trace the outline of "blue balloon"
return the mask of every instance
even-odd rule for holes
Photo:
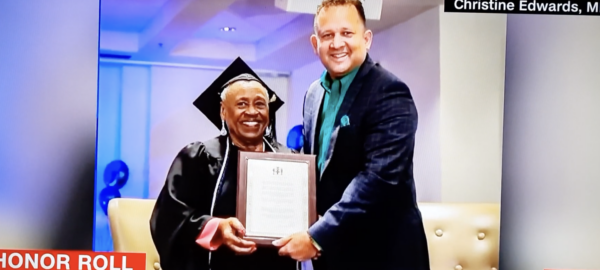
[[[121,196],[119,189],[118,189],[114,187],[106,187],[100,192],[99,197],[99,202],[101,207],[105,214],[108,214],[107,211],[109,201],[115,198],[120,198]]]
[[[289,132],[287,138],[287,147],[294,150],[300,150],[303,146],[304,141],[303,132],[303,126],[301,125],[295,125]]]
[[[128,179],[129,175],[129,171],[128,167],[125,162],[120,160],[116,160],[109,163],[106,167],[104,173],[104,183],[109,187],[114,187],[120,189],[125,185]]]

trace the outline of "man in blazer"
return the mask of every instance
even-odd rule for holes
[[[402,270],[429,270],[428,248],[420,211],[417,206],[413,173],[413,159],[417,118],[417,112],[409,87],[395,76],[371,60],[367,52],[371,44],[372,32],[366,29],[364,10],[359,0],[326,0],[320,5],[315,18],[315,33],[311,38],[312,45],[326,69],[320,79],[311,84],[304,100],[304,154],[317,154],[317,211],[322,217],[306,232],[300,232],[274,242],[275,246],[280,247],[280,255],[289,256],[299,261],[311,261],[315,270]]]

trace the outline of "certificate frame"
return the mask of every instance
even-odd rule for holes
[[[248,160],[274,161],[293,162],[308,163],[308,188],[307,192],[308,210],[308,227],[315,223],[318,218],[316,207],[316,155],[286,153],[254,152],[250,152],[240,151],[238,155],[238,180],[237,191],[236,216],[243,226],[247,227],[247,197],[248,191]],[[244,236],[243,239],[254,242],[259,246],[273,246],[271,242],[281,237],[261,236]]]

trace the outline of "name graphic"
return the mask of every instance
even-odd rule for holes
[[[571,0],[567,1],[530,0],[445,0],[445,4],[444,8],[446,12],[480,13],[533,14],[545,14],[568,15],[600,15],[600,1],[575,1]]]

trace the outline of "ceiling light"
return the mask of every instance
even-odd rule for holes
[[[219,30],[226,32],[231,32],[237,30],[233,27],[224,27]]]

